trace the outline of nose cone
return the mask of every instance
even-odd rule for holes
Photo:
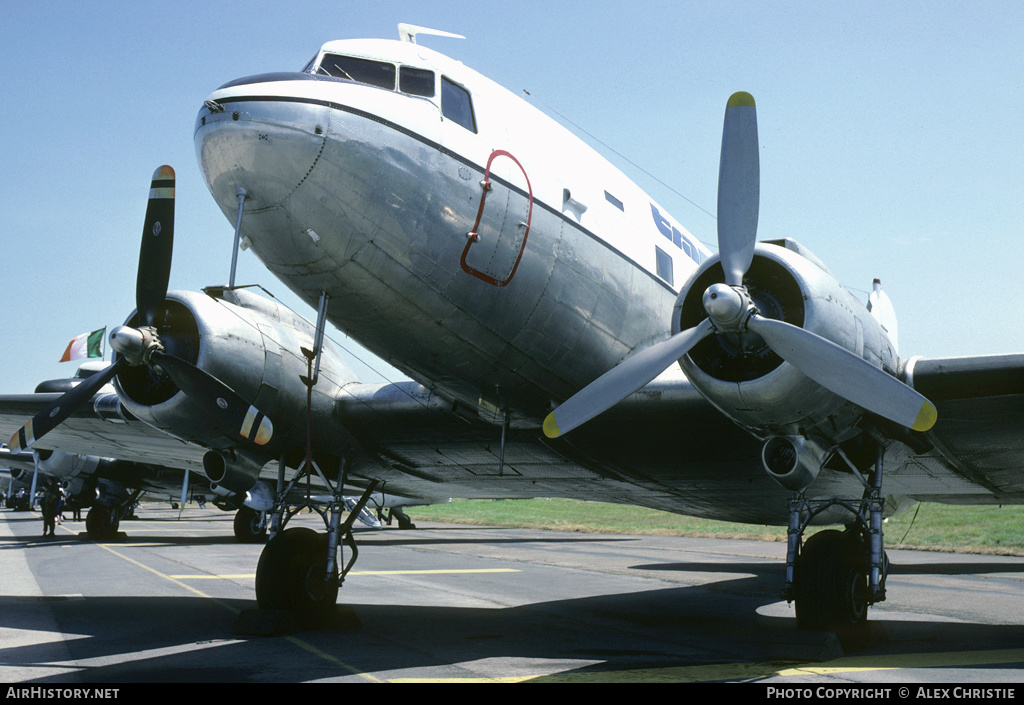
[[[703,297],[703,304],[710,317],[717,323],[730,323],[735,322],[746,308],[743,299],[737,291],[728,285],[719,283],[711,286],[707,289]]]
[[[269,87],[281,85],[281,81],[260,81],[255,77],[250,84],[236,82],[213,93],[200,110],[196,121],[194,140],[197,158],[210,191],[227,216],[233,220],[237,206],[236,191],[242,187],[248,194],[248,208],[258,209],[280,205],[298,188],[314,167],[323,147],[328,127],[327,107],[306,102],[289,101],[270,94]]]
[[[118,353],[131,359],[139,358],[145,350],[149,340],[143,332],[137,329],[126,326],[118,326],[111,333],[109,337],[109,341],[112,348]]]

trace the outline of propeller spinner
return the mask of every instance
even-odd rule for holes
[[[187,361],[165,352],[156,328],[162,313],[167,292],[173,248],[175,172],[166,164],[156,170],[152,180],[140,251],[136,291],[139,327],[120,326],[112,331],[110,338],[111,347],[120,354],[116,362],[77,385],[41,411],[14,434],[9,444],[12,451],[31,446],[91,399],[101,388],[128,366],[154,366],[168,376],[181,391],[203,408],[213,421],[245,442],[264,446],[273,436],[273,425],[268,418],[224,383]]]
[[[862,408],[917,431],[926,431],[937,421],[936,408],[915,390],[858,356],[816,334],[785,322],[761,316],[742,283],[753,260],[759,205],[759,171],[756,109],[752,95],[740,92],[730,98],[725,113],[719,177],[718,218],[719,252],[726,282],[711,285],[704,293],[703,304],[709,318],[623,361],[556,408],[544,421],[544,433],[555,438],[585,423],[650,382],[708,335],[753,332],[760,336],[773,351],[813,381]]]

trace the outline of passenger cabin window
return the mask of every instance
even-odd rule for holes
[[[624,206],[623,202],[611,194],[607,191],[604,191],[605,199],[619,210],[624,212]]]
[[[656,247],[656,269],[658,277],[667,282],[670,286],[674,284],[673,269],[673,261],[671,256],[660,248]]]
[[[395,89],[396,68],[393,64],[358,58],[329,54],[325,54],[318,69],[319,73],[350,80],[392,90]]]
[[[399,81],[399,88],[401,92],[412,95],[426,97],[433,97],[435,93],[434,73],[432,71],[404,66],[400,68]]]
[[[471,99],[469,92],[442,75],[441,96],[442,117],[453,121],[470,131],[477,133]]]

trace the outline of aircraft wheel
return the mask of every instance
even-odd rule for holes
[[[233,524],[236,540],[241,543],[260,543],[266,540],[266,527],[261,513],[243,505],[236,513]]]
[[[798,628],[810,630],[842,630],[860,626],[866,622],[869,600],[866,548],[858,533],[827,530],[813,535],[806,541],[796,562],[794,576],[794,598]]]
[[[324,619],[334,611],[339,586],[336,577],[324,581],[328,537],[305,527],[294,527],[281,532],[268,542],[262,552],[257,568],[255,583],[258,607],[263,610],[285,610],[290,612],[304,625],[322,624]]]
[[[86,525],[87,535],[90,540],[109,540],[116,537],[119,529],[119,521],[116,510],[111,508],[99,507],[97,506],[90,509],[86,518]]]

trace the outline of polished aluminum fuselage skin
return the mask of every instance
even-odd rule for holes
[[[399,62],[431,69],[472,90],[477,133],[443,117],[438,101],[339,79],[297,73],[239,79],[212,93],[197,120],[194,142],[210,190],[228,218],[235,219],[238,188],[246,190],[242,232],[265,265],[312,306],[322,291],[330,295],[329,320],[382,358],[433,389],[494,418],[508,414],[514,426],[536,426],[551,407],[620,361],[633,349],[667,336],[677,287],[708,253],[623,175],[586,145],[521,99],[465,67],[438,54],[401,42],[335,42],[350,54],[384,54]],[[673,284],[655,275],[656,248],[673,258]]]

